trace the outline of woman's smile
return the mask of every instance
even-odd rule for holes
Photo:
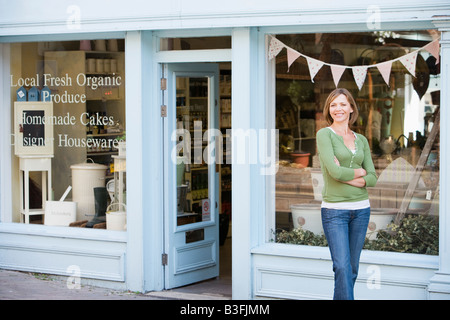
[[[348,101],[347,97],[345,95],[341,94],[332,101],[330,105],[330,114],[334,121],[344,121],[349,119],[350,115],[353,111],[349,102]]]

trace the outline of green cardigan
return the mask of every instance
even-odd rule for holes
[[[324,185],[322,193],[324,201],[332,203],[339,202],[354,202],[368,199],[368,193],[365,187],[371,187],[376,185],[377,178],[371,155],[370,147],[366,138],[362,135],[356,133],[356,137],[355,141],[356,151],[354,155],[344,144],[343,137],[336,134],[329,128],[322,128],[317,133],[316,138],[321,168],[324,180]],[[361,188],[349,185],[342,182],[354,179],[354,169],[364,168],[368,174],[362,178],[366,181],[366,186]],[[341,165],[339,166],[335,163],[334,159],[335,155]]]

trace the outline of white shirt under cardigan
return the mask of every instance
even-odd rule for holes
[[[322,202],[321,207],[324,208],[342,210],[357,210],[364,209],[370,207],[370,203],[368,198],[365,200],[353,202],[343,202],[331,203],[323,201]],[[352,149],[354,150],[350,150],[354,155],[357,149]],[[336,132],[330,127],[326,127],[332,130],[336,135]],[[356,135],[353,131],[354,136],[355,134],[355,138],[356,140]]]

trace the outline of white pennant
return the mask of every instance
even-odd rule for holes
[[[324,62],[308,57],[306,57],[309,70],[310,71],[311,81],[314,82],[313,80],[315,76],[324,64]]]
[[[335,85],[337,88],[341,77],[346,68],[346,66],[338,65],[330,65],[333,78]]]
[[[438,39],[429,43],[428,45],[424,46],[424,50],[425,49],[430,53],[436,58],[436,63],[434,64],[438,64],[439,62],[439,41]]]
[[[269,46],[269,60],[273,59],[274,57],[278,55],[278,54],[285,46],[283,43],[274,37],[272,37]]]
[[[352,67],[352,70],[355,81],[360,91],[365,80],[367,72],[367,66],[354,66],[356,67]]]
[[[388,86],[389,86],[389,79],[392,65],[392,61],[387,61],[376,65],[383,78]]]
[[[415,77],[415,73],[416,63],[418,53],[419,52],[415,51],[411,53],[406,55],[399,58],[400,61],[411,74]]]
[[[287,48],[287,54],[288,70],[289,72],[289,69],[292,64],[301,54],[298,52],[288,47]]]

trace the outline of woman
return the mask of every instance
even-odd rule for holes
[[[350,130],[350,126],[358,119],[358,110],[355,102],[349,91],[345,89],[339,88],[331,92],[326,101],[323,113],[329,126],[318,131],[316,136],[320,162],[324,180],[323,199],[321,211],[323,228],[328,242],[333,264],[333,269],[335,276],[334,299],[354,300],[353,291],[358,272],[360,254],[363,247],[370,215],[370,204],[366,187],[374,186],[377,179],[368,142],[365,137]]]

